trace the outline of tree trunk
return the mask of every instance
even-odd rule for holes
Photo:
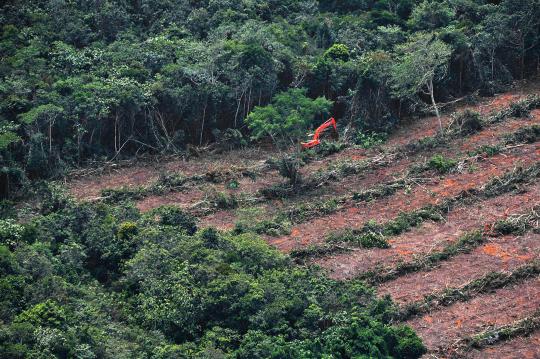
[[[205,104],[203,108],[203,114],[201,128],[200,138],[199,145],[200,147],[202,144],[204,131],[205,119],[207,104],[207,98],[206,96],[205,103]]]
[[[442,128],[442,122],[438,107],[435,100],[434,96],[434,92],[433,79],[430,79],[427,85],[428,87],[428,91],[429,91],[432,103],[439,123],[439,129],[442,133],[443,126]]]

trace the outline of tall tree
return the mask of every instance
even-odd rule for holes
[[[393,94],[399,98],[406,97],[410,98],[421,93],[429,96],[434,110],[439,122],[439,126],[442,131],[442,124],[438,107],[435,98],[434,89],[435,83],[439,80],[443,79],[447,72],[448,64],[452,51],[448,45],[436,38],[434,34],[422,33],[412,37],[408,42],[402,45],[398,46],[396,62],[391,71],[392,84]]]
[[[324,119],[333,102],[322,97],[313,100],[306,96],[307,89],[289,89],[288,91],[277,94],[269,105],[255,108],[246,119],[247,124],[252,131],[253,137],[257,139],[264,137],[269,136],[275,144],[282,152],[282,162],[284,169],[281,173],[290,179],[291,184],[295,185],[300,179],[298,175],[299,161],[298,153],[300,149],[299,143],[300,139],[304,137],[316,118]],[[285,151],[292,147],[296,151],[296,155],[289,164],[286,160],[286,156]]]

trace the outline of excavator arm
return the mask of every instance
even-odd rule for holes
[[[335,118],[331,118],[325,122],[317,128],[313,136],[313,139],[307,142],[302,142],[301,144],[302,148],[307,149],[314,147],[320,144],[320,136],[327,128],[332,127],[333,127],[335,133],[337,134],[337,127]]]

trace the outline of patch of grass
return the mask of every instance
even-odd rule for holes
[[[499,144],[495,144],[497,145],[483,145],[479,147],[473,151],[468,152],[469,157],[474,157],[479,155],[487,157],[492,157],[502,152],[503,146]]]
[[[527,213],[516,215],[510,216],[504,220],[500,220],[496,222],[490,230],[489,234],[493,236],[515,234],[520,235],[525,233],[531,230],[535,231],[538,230],[540,221],[540,206],[535,206],[532,210]]]
[[[383,234],[379,232],[371,231],[367,232],[362,230],[346,229],[344,230],[330,233],[325,240],[329,243],[345,243],[359,247],[366,248],[389,248],[390,246],[387,240]]]
[[[417,141],[409,143],[399,148],[397,152],[403,155],[412,155],[421,152],[431,150],[442,147],[448,145],[450,138],[450,136],[439,133],[436,135],[422,138]]]
[[[215,191],[210,194],[209,201],[214,208],[221,209],[232,209],[237,208],[239,203],[235,195],[219,191]]]
[[[319,145],[315,147],[315,155],[312,157],[326,157],[333,154],[338,153],[342,151],[349,146],[346,143],[337,141],[322,141]]]
[[[144,187],[124,187],[108,189],[101,190],[101,196],[103,197],[103,201],[107,203],[116,203],[126,201],[139,200],[143,198],[147,195],[147,189]]]
[[[395,193],[399,190],[405,188],[408,184],[408,182],[404,180],[397,180],[399,181],[394,181],[384,184],[376,186],[373,188],[360,192],[355,192],[352,196],[352,200],[356,202],[366,202],[385,197],[391,195]]]
[[[444,157],[443,155],[438,154],[433,156],[432,156],[428,162],[428,167],[433,170],[437,171],[438,173],[443,174],[447,173],[454,169],[458,162],[456,160]]]
[[[343,246],[335,245],[324,244],[322,245],[310,245],[306,247],[302,248],[298,248],[293,250],[289,253],[290,257],[295,259],[298,263],[309,258],[314,258],[326,256],[333,254],[342,253],[346,253],[351,251],[354,249]]]
[[[388,134],[386,133],[369,132],[357,131],[355,136],[353,140],[355,144],[365,149],[369,149],[382,144],[388,140]]]
[[[344,202],[343,198],[333,198],[326,200],[317,200],[313,202],[304,203],[292,208],[287,211],[283,213],[282,217],[287,220],[293,223],[299,223],[318,217],[326,215],[333,213],[339,209],[340,205]]]

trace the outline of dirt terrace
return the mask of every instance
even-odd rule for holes
[[[228,170],[235,167],[241,168],[261,166],[268,157],[276,155],[275,150],[266,146],[231,151],[218,154],[209,154],[189,160],[180,157],[176,158],[145,160],[134,166],[119,168],[114,168],[107,173],[99,176],[86,176],[68,181],[68,187],[72,195],[79,200],[88,200],[100,196],[102,190],[125,187],[135,187],[148,185],[156,181],[161,173],[178,174],[185,176],[201,175],[213,171]]]
[[[320,200],[367,189],[381,183],[388,182],[399,178],[415,163],[421,163],[431,156],[433,152],[428,153],[419,153],[415,155],[397,159],[389,165],[373,169],[359,175],[349,176],[321,187],[292,200],[275,200],[262,203],[259,206],[267,216],[290,205],[297,205],[311,201],[315,197]],[[461,156],[468,151],[478,148],[483,145],[493,145],[499,143],[503,135],[511,133],[523,127],[540,123],[540,109],[533,112],[530,119],[510,119],[471,136],[461,139],[457,139],[452,143],[436,152],[446,156],[453,157]],[[231,229],[238,217],[235,210],[221,210],[201,218],[201,223],[205,226],[214,226],[221,229]]]
[[[489,239],[488,243],[477,248],[470,253],[457,256],[450,260],[442,263],[439,267],[427,272],[412,273],[383,284],[378,287],[378,295],[390,294],[397,304],[406,304],[420,300],[425,296],[443,291],[447,288],[461,287],[474,279],[495,271],[511,271],[531,260],[540,259],[540,234],[530,233],[523,236],[506,236]]]
[[[432,351],[442,347],[450,346],[462,338],[468,337],[494,326],[501,326],[524,318],[534,313],[536,309],[540,307],[540,279],[535,278],[518,285],[499,289],[492,293],[481,295],[466,302],[459,302],[435,312],[411,320],[407,322],[419,335],[423,340],[425,345]]]
[[[409,191],[401,191],[387,197],[371,202],[363,202],[337,212],[323,218],[318,218],[295,227],[290,235],[277,238],[268,238],[269,242],[277,248],[286,252],[296,248],[324,241],[325,235],[333,231],[346,228],[360,228],[368,221],[373,219],[380,223],[394,219],[401,211],[411,211],[427,205],[440,203],[444,198],[452,197],[463,191],[478,187],[487,182],[492,178],[498,176],[520,164],[526,167],[540,160],[540,144],[529,144],[500,154],[477,163],[477,169],[471,173],[456,173],[448,175],[444,179],[432,178],[429,183],[416,186]]]
[[[485,358],[494,359],[536,359],[540,358],[540,331],[532,334],[532,335],[525,337],[518,337],[506,342],[504,342],[494,346],[485,348],[482,350],[474,350],[468,353],[468,357],[472,359],[487,359]]]
[[[387,249],[365,249],[347,253],[325,257],[315,260],[315,263],[326,269],[331,277],[338,279],[347,279],[355,276],[362,272],[372,270],[379,266],[389,266],[394,265],[401,261],[410,261],[417,255],[425,254],[437,250],[455,241],[462,235],[468,231],[482,228],[487,224],[506,218],[509,213],[520,213],[540,203],[540,184],[535,184],[522,193],[516,195],[511,193],[505,194],[466,206],[460,206],[450,211],[444,222],[426,222],[410,231],[395,237],[390,240],[391,247]],[[403,282],[399,281],[394,284],[399,285]]]
[[[208,155],[188,161],[181,159],[169,159],[161,161],[146,161],[136,166],[114,169],[107,174],[95,177],[84,177],[67,182],[70,191],[78,200],[86,200],[98,198],[103,189],[144,186],[156,181],[161,173],[174,173],[188,176],[229,169],[233,166],[240,167],[251,167],[260,165],[269,157],[276,154],[274,150],[270,149],[266,147],[232,151],[221,154]],[[254,194],[260,189],[283,181],[274,170],[260,174],[255,182],[248,178],[239,179],[239,190],[231,190],[224,184],[197,185],[188,190],[172,194],[150,196],[138,202],[138,208],[144,211],[166,204],[175,204],[184,207],[188,207],[204,199],[212,190],[233,193],[241,192]],[[412,124],[397,131],[382,148],[387,149],[399,144],[405,139],[409,142],[434,134],[437,129],[437,120],[431,117],[418,120]],[[353,161],[363,160],[374,155],[377,151],[358,149],[346,149],[345,151],[311,163],[301,170],[305,174],[309,174],[321,169],[326,168],[337,159],[349,159]],[[483,113],[500,109],[506,106],[511,102],[525,97],[527,89],[523,88],[508,94],[499,95],[492,99],[485,99],[473,108]],[[450,122],[450,116],[444,116],[444,123]]]

